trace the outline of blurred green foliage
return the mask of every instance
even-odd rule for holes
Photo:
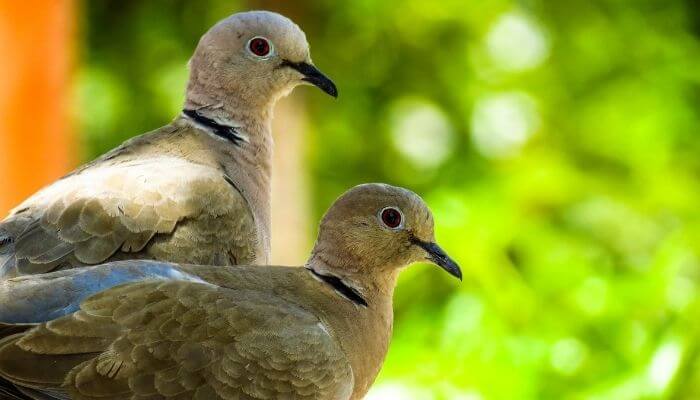
[[[199,37],[215,21],[237,11],[264,7],[290,15],[307,33],[316,65],[333,77],[341,91],[337,103],[309,89],[304,96],[311,121],[307,148],[316,217],[346,188],[365,181],[383,181],[411,188],[425,197],[436,213],[438,239],[467,271],[461,287],[433,269],[421,265],[405,271],[396,293],[395,339],[371,399],[700,399],[700,266],[698,249],[700,244],[700,10],[694,0],[617,0],[429,2],[415,0],[299,1],[153,0],[84,1],[76,111],[88,159],[135,134],[150,130],[172,119],[180,109],[186,76],[185,64]]]

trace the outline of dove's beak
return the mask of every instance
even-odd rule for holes
[[[337,99],[338,93],[336,85],[325,75],[312,64],[305,62],[300,62],[296,63],[289,61],[284,61],[282,65],[294,69],[303,75],[302,80],[316,86],[328,94]]]
[[[452,259],[446,253],[440,246],[433,242],[422,241],[414,238],[413,243],[425,250],[427,260],[439,266],[453,276],[461,280],[462,280],[462,273],[458,264]]]

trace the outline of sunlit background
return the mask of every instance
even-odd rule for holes
[[[0,204],[1,213],[43,184],[130,137],[168,123],[180,110],[187,73],[186,63],[200,35],[216,21],[236,11],[261,8],[279,11],[293,18],[307,33],[315,63],[338,83],[341,95],[336,102],[311,87],[298,89],[275,110],[274,261],[299,265],[309,251],[321,213],[345,189],[360,182],[381,181],[412,188],[426,199],[436,214],[438,239],[466,270],[465,282],[459,285],[435,268],[419,265],[405,271],[395,294],[396,317],[394,339],[385,365],[369,400],[602,399],[700,399],[700,69],[700,8],[695,0],[442,1],[438,3],[414,0],[308,1],[155,0],[143,1],[0,0],[0,164],[3,174]]]

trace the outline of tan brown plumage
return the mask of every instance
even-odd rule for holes
[[[400,267],[416,261],[429,260],[461,278],[458,266],[434,243],[432,216],[423,201],[408,190],[372,183],[351,189],[332,206],[321,223],[318,239],[306,268],[282,267],[226,267],[169,265],[182,279],[137,281],[113,287],[83,300],[79,310],[0,340],[0,374],[6,391],[21,390],[23,398],[130,399],[362,399],[378,373],[390,342],[393,316],[391,299]],[[127,261],[5,282],[5,289],[39,280],[50,285],[61,285],[71,274],[86,277],[89,271],[119,270],[166,264],[149,261]],[[400,224],[390,228],[383,212],[388,206],[400,215]]]
[[[311,65],[308,45],[303,32],[289,19],[271,12],[251,12],[233,15],[214,26],[201,40],[190,63],[191,71],[183,114],[166,126],[131,140],[32,196],[16,208],[0,225],[0,278],[39,273],[114,260],[144,258],[196,264],[225,265],[267,263],[270,251],[270,178],[272,143],[270,128],[273,106],[278,99],[301,83],[312,83],[333,95],[337,94],[332,83]],[[249,42],[256,37],[269,41],[271,54],[261,59],[250,51]]]

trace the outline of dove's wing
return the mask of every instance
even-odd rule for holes
[[[7,326],[21,324],[34,324],[49,321],[72,313],[79,310],[80,305],[86,298],[115,286],[126,283],[149,280],[183,280],[203,282],[200,278],[181,270],[177,264],[146,260],[130,260],[53,272],[46,274],[24,276],[0,281],[0,324]]]
[[[136,398],[183,399],[347,399],[352,391],[353,375],[346,357],[321,321],[301,307],[284,301],[270,293],[252,290],[234,290],[203,283],[179,281],[127,283],[86,299],[78,312],[38,326],[27,332],[9,337],[0,342],[0,376],[16,385],[47,393],[63,390],[77,399]]]
[[[176,262],[225,265],[253,262],[258,251],[255,222],[247,201],[227,177],[217,169],[170,156],[153,156],[107,165],[96,165],[61,180],[38,193],[18,208],[16,212],[0,225],[0,277],[33,274],[127,258],[150,258]]]

